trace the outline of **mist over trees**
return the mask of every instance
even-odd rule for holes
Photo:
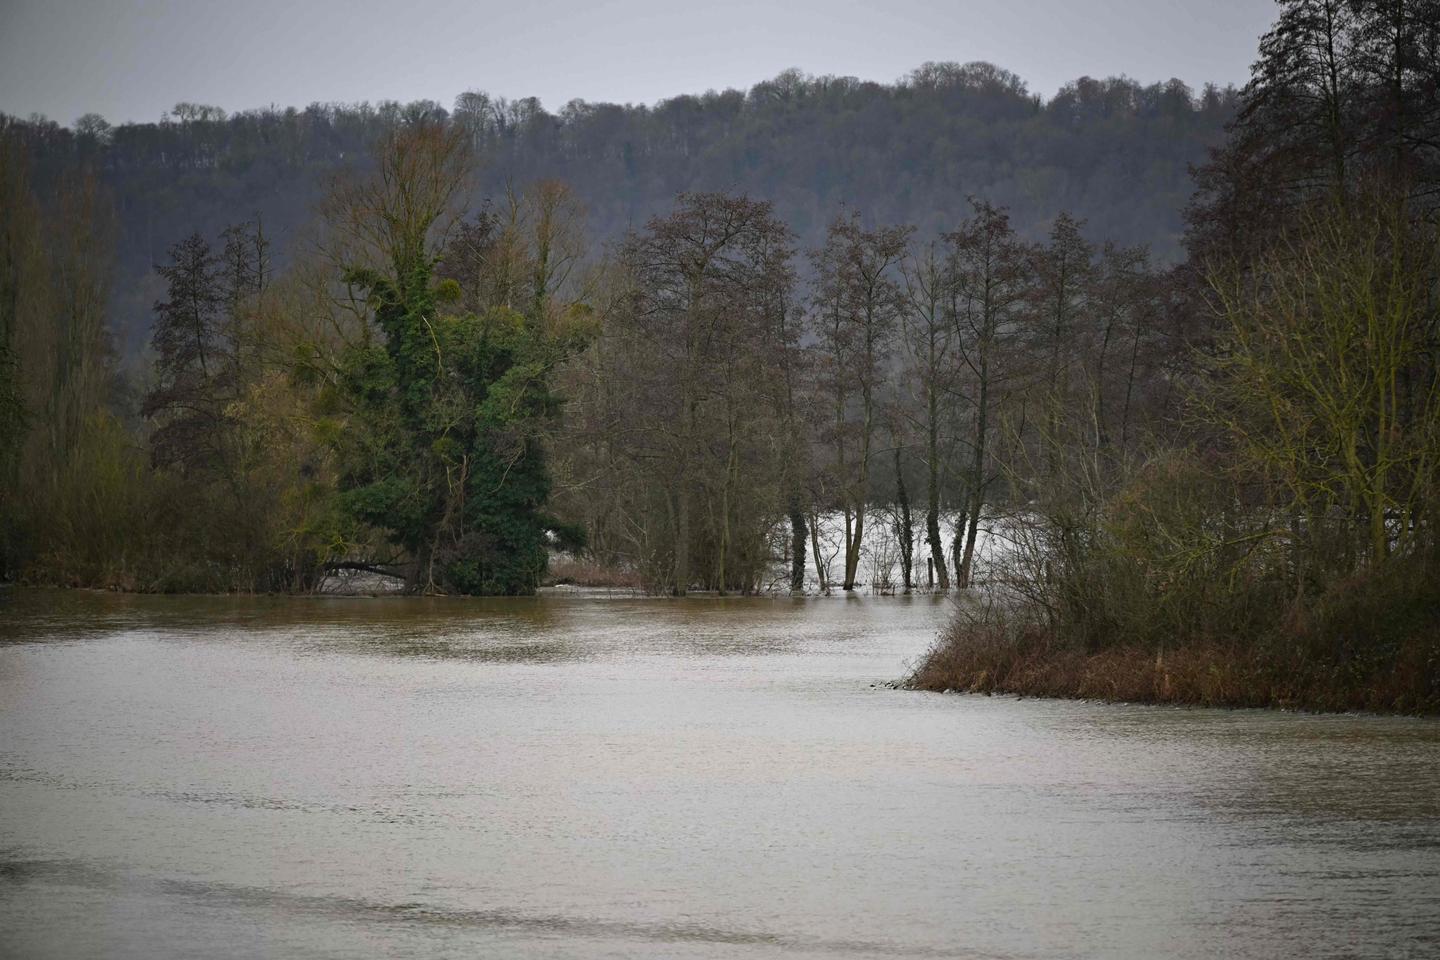
[[[148,339],[151,305],[163,285],[154,270],[172,244],[195,232],[212,238],[239,219],[261,222],[278,266],[292,261],[298,239],[336,172],[370,162],[373,143],[402,126],[437,121],[456,127],[485,161],[469,189],[471,202],[503,201],[508,186],[544,179],[565,182],[585,209],[594,250],[667,211],[680,193],[724,192],[769,201],[805,248],[818,245],[842,204],[877,223],[907,223],[928,234],[948,229],[975,195],[1006,209],[1023,239],[1039,239],[1059,209],[1085,221],[1090,235],[1126,245],[1147,244],[1161,262],[1179,257],[1184,226],[1180,214],[1192,190],[1187,168],[1220,143],[1236,105],[1233,90],[1191,91],[1178,81],[1146,86],[1124,78],[1081,78],[1045,99],[1027,89],[1021,79],[991,64],[930,63],[894,84],[786,72],[749,89],[678,96],[651,106],[572,102],[551,113],[533,99],[508,100],[473,91],[458,96],[449,109],[437,103],[319,104],[227,114],[218,108],[182,102],[156,123],[109,125],[93,114],[67,128],[49,120],[0,117],[7,136],[23,143],[42,192],[76,163],[92,170],[114,198],[116,228],[113,321],[120,352],[133,356]]]

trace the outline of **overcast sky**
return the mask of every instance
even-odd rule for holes
[[[112,122],[156,120],[178,100],[215,104],[228,110],[329,101],[434,99],[447,106],[467,88],[509,97],[538,96],[553,111],[572,99],[649,103],[672,95],[751,85],[789,68],[891,82],[926,60],[987,60],[1012,70],[1045,97],[1075,77],[1125,74],[1144,83],[1178,77],[1197,88],[1207,81],[1243,84],[1260,35],[1275,13],[1271,0],[772,0],[710,0],[282,0],[0,0],[0,111],[24,116],[36,111],[68,124],[85,111],[99,112]]]

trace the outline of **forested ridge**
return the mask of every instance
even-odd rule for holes
[[[432,104],[225,116],[189,104],[158,126],[5,124],[0,147],[0,403],[5,404],[0,544],[5,576],[29,582],[161,591],[313,590],[349,571],[386,576],[413,593],[530,594],[548,579],[554,557],[649,592],[967,591],[953,627],[911,679],[914,686],[1222,703],[1440,711],[1440,556],[1434,517],[1440,483],[1440,6],[1435,0],[1283,0],[1246,87],[1235,94],[1084,80],[1044,103],[995,67],[928,65],[895,87],[789,74],[749,91],[670,101],[651,109],[571,105],[559,115],[467,94],[448,112]],[[132,271],[139,229],[155,272]],[[122,345],[145,329],[145,356]]]
[[[507,100],[476,92],[461,94],[448,109],[435,102],[312,105],[236,112],[182,102],[157,122],[111,125],[91,114],[67,127],[51,120],[0,117],[8,136],[24,142],[42,193],[77,162],[90,167],[113,198],[115,213],[114,325],[121,351],[133,355],[145,342],[160,281],[155,271],[170,245],[196,231],[211,237],[239,219],[262,221],[278,263],[286,262],[337,171],[369,164],[374,142],[401,126],[425,120],[461,128],[483,163],[469,188],[471,205],[500,200],[508,187],[546,178],[565,181],[584,205],[596,249],[667,209],[680,192],[724,191],[770,201],[805,246],[815,244],[842,203],[876,222],[909,223],[926,232],[946,228],[964,215],[970,195],[1006,207],[1021,237],[1040,238],[1058,209],[1086,221],[1089,235],[1127,245],[1147,244],[1161,261],[1179,257],[1183,227],[1181,212],[1192,190],[1188,169],[1219,143],[1236,106],[1233,89],[1190,90],[1178,81],[1145,85],[1123,78],[1081,78],[1047,99],[1030,92],[1019,77],[990,64],[926,64],[894,84],[786,73],[749,89],[677,96],[651,106],[572,102],[552,114],[533,99]]]

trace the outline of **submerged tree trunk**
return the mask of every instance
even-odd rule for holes
[[[809,525],[812,553],[816,571],[819,590],[824,594],[829,594],[830,588],[827,565],[820,548],[819,535],[820,517],[812,512]]]
[[[858,481],[855,489],[854,530],[853,541],[847,544],[844,590],[851,591],[855,588],[860,554],[862,549],[866,499],[869,473],[873,424],[873,404],[869,385],[867,381],[862,387],[863,416],[860,457],[857,465]]]
[[[927,490],[926,541],[930,548],[930,566],[932,582],[935,573],[939,573],[939,588],[943,591],[949,591],[949,581],[939,520],[940,511],[939,498],[938,413],[937,395],[933,386],[927,385],[928,422],[927,427]]]
[[[792,494],[789,501],[788,510],[791,529],[791,561],[790,590],[795,593],[803,593],[805,577],[807,528],[805,514],[801,508],[799,494]]]
[[[913,557],[913,522],[908,494],[904,481],[901,448],[897,445],[894,453],[897,488],[897,506],[896,529],[901,557],[903,592],[909,595],[913,589],[912,579]]]
[[[864,509],[862,505],[854,511],[853,518],[853,536],[851,535],[852,523],[852,514],[847,509],[847,539],[845,555],[845,566],[843,588],[846,592],[853,591],[857,575],[864,525]]]
[[[970,511],[966,534],[963,558],[960,567],[960,578],[957,584],[962,588],[968,588],[971,584],[975,546],[977,537],[981,503],[981,499],[977,492],[972,511]]]
[[[965,589],[970,586],[974,552],[979,519],[984,504],[986,482],[984,474],[987,443],[989,392],[989,343],[983,346],[979,359],[979,377],[976,416],[976,431],[973,454],[970,489],[971,499],[968,507],[963,556],[957,559],[957,588]],[[956,529],[956,545],[959,546],[961,531]]]

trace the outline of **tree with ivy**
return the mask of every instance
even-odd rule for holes
[[[578,341],[581,324],[495,305],[476,313],[456,309],[464,294],[456,280],[437,278],[446,234],[468,169],[466,143],[454,132],[423,122],[401,129],[383,141],[374,178],[336,190],[330,216],[349,240],[344,280],[368,305],[367,331],[340,356],[338,385],[351,414],[339,441],[342,447],[341,503],[356,524],[376,531],[395,550],[411,592],[515,595],[533,593],[546,569],[548,542],[569,539],[569,533],[545,512],[551,488],[541,433],[558,412],[559,400],[550,387],[550,373]]]

